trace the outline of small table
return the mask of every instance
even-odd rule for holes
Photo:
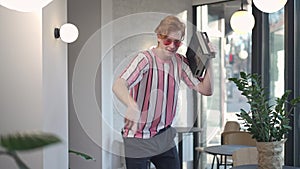
[[[254,146],[240,145],[219,145],[215,146],[211,146],[204,148],[204,150],[206,153],[214,155],[213,162],[212,161],[212,166],[211,168],[213,169],[215,158],[217,161],[217,168],[219,169],[220,165],[219,160],[217,156],[218,155],[225,156],[225,166],[224,168],[226,169],[227,165],[227,156],[232,156],[233,152],[237,150],[243,148],[252,147]]]
[[[233,169],[258,169],[258,165],[240,165],[242,166],[237,166],[231,168]],[[299,167],[285,166],[283,166],[283,169],[300,169]]]
[[[194,137],[195,137],[195,133],[200,132],[204,131],[203,130],[203,129],[196,127],[175,127],[176,131],[177,129],[178,137],[178,147],[180,163],[180,168],[182,169],[183,167],[183,144],[182,142],[183,138],[183,134],[186,133],[194,133],[193,136]],[[195,153],[196,155],[195,148],[196,146],[195,145],[196,143],[195,142],[193,143],[194,147],[193,154],[194,152],[193,159],[193,165],[194,169],[197,169],[196,162]],[[193,140],[195,140],[194,138]]]

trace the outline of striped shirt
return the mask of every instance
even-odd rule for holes
[[[184,56],[177,54],[168,61],[164,61],[155,56],[153,50],[148,50],[139,53],[131,62],[123,72],[120,77],[126,80],[129,86],[130,94],[139,106],[140,114],[137,131],[135,133],[126,126],[123,129],[123,137],[148,138],[152,137],[162,129],[171,125],[175,116],[177,104],[180,81],[183,80],[189,88],[194,89],[200,80],[194,77],[188,65],[187,59]]]

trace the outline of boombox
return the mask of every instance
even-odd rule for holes
[[[195,77],[203,77],[205,73],[207,64],[209,59],[214,58],[216,52],[211,49],[209,44],[210,42],[206,32],[203,32],[195,31],[192,37],[188,47],[187,49],[186,56],[189,63],[189,66],[192,72]]]

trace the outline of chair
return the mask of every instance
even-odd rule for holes
[[[196,166],[199,167],[199,164],[201,164],[200,162],[202,154],[204,151],[204,147],[200,146],[199,147],[195,147],[196,152],[197,150],[197,155],[198,157],[196,162]],[[207,138],[207,142],[210,142],[219,131],[217,128],[213,128],[210,133],[211,133],[209,138],[208,136]]]
[[[198,157],[196,163],[197,169],[199,166],[201,157],[203,152],[204,152],[204,148],[202,147],[195,147],[195,149],[198,153]]]
[[[222,133],[221,134],[221,143],[224,145],[228,144],[235,145],[241,145],[256,146],[256,140],[252,138],[252,136],[249,132],[241,131],[227,131]],[[224,164],[223,163],[223,156],[221,156],[220,161],[220,165]],[[227,157],[226,155],[224,161],[227,161]],[[231,165],[233,165],[232,163],[231,161]],[[229,163],[230,165],[230,162]]]
[[[227,121],[225,124],[223,131],[223,133],[230,132],[235,132],[235,131],[239,132],[241,127],[240,128],[240,124],[236,121]],[[199,154],[198,160],[197,163],[199,166],[200,157],[203,152],[203,147],[196,147],[195,149]],[[223,162],[223,158],[225,157],[221,156],[220,159],[221,159],[220,163],[222,166]],[[222,133],[221,136],[221,144],[225,144],[223,142]],[[227,160],[227,158],[224,159]]]
[[[241,127],[240,128],[240,124],[236,121],[227,121],[225,124],[223,132],[232,131],[239,131]]]
[[[240,131],[241,128],[239,123],[236,121],[227,121],[225,124],[223,131],[223,133],[231,131]],[[224,144],[223,141],[224,140],[221,132],[221,144]],[[225,157],[221,156],[220,159],[221,165],[223,162],[223,158]]]
[[[252,138],[252,136],[249,132],[241,131],[229,131],[227,132],[223,132],[221,135],[222,140],[222,144],[228,144],[243,145],[256,146],[256,140]]]
[[[232,157],[233,162],[233,166],[245,165],[250,164],[258,164],[258,152],[256,147],[251,147],[249,148],[244,148],[234,151]]]

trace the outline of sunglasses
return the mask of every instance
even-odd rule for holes
[[[175,47],[180,47],[182,45],[182,41],[181,40],[173,39],[170,38],[166,35],[161,35],[160,33],[159,38],[163,39],[162,40],[164,41],[162,41],[164,45],[171,45],[173,41]]]

